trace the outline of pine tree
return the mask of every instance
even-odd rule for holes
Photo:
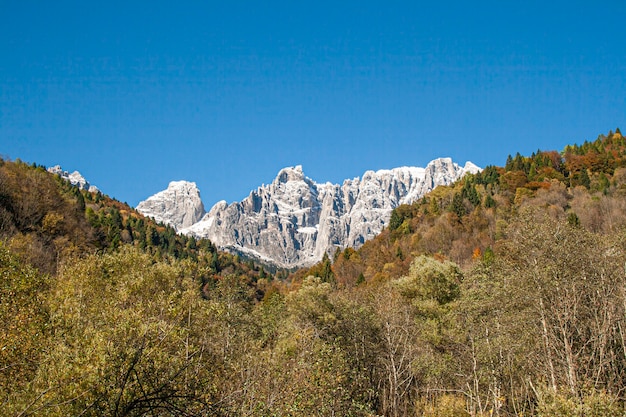
[[[402,217],[398,213],[397,209],[393,209],[393,210],[390,217],[389,224],[389,230],[392,231],[396,230],[401,225],[403,221]]]
[[[586,169],[584,168],[580,171],[579,178],[579,184],[583,186],[589,190],[590,186],[591,182]]]
[[[486,208],[492,208],[496,206],[496,203],[492,196],[489,194],[487,194],[485,198],[485,202],[484,204]]]
[[[463,203],[463,198],[461,194],[462,193],[455,193],[450,207],[450,211],[456,214],[459,218],[463,217],[466,213],[465,207]]]
[[[321,278],[323,282],[327,282],[333,284],[335,283],[335,279],[334,275],[332,271],[331,264],[329,257],[327,253],[324,253],[321,263],[322,265],[320,278]]]

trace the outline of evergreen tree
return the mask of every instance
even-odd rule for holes
[[[463,217],[466,213],[465,207],[463,203],[463,198],[461,193],[455,193],[450,207],[450,211],[456,214],[459,218]]]
[[[331,263],[329,257],[327,253],[324,253],[321,263],[321,270],[320,277],[323,282],[327,282],[333,284],[335,283],[335,279],[334,275],[332,271]]]
[[[484,203],[486,208],[491,208],[495,207],[496,203],[491,194],[487,194],[485,198],[485,203]]]
[[[393,209],[390,217],[389,224],[389,230],[392,231],[396,230],[402,224],[403,220],[401,216],[399,214],[397,208]]]
[[[210,266],[211,270],[215,272],[216,273],[220,271],[219,266],[218,253],[214,251],[211,257]]]
[[[505,165],[505,169],[507,172],[513,170],[513,159],[511,155],[509,154],[507,157]]]
[[[584,186],[585,188],[589,189],[591,184],[591,181],[588,174],[586,169],[584,168],[580,171],[578,181],[580,185]]]

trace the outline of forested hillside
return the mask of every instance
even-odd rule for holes
[[[18,160],[14,162],[0,160],[0,238],[9,249],[41,272],[53,275],[65,260],[94,253],[112,253],[125,246],[131,246],[150,255],[156,261],[191,259],[203,271],[206,279],[220,279],[221,275],[235,274],[247,276],[252,283],[258,278],[271,278],[258,266],[217,250],[210,241],[177,234],[173,228],[163,225],[143,216],[134,209],[99,192],[95,193],[82,190],[57,176],[49,173],[41,166],[26,164]]]
[[[0,407],[7,416],[313,416],[623,416],[626,382],[626,141],[619,131],[558,151],[510,156],[503,167],[491,166],[448,187],[439,187],[416,204],[395,209],[388,229],[357,251],[345,247],[310,269],[295,272],[288,277],[270,275],[259,266],[216,251],[211,242],[189,239],[138,215],[128,207],[105,196],[81,192],[35,166],[5,160],[0,167]]]
[[[626,223],[626,216],[624,196],[626,192],[626,141],[617,128],[617,132],[599,136],[595,141],[568,146],[562,151],[538,151],[529,156],[509,156],[504,167],[488,166],[478,174],[466,176],[452,186],[440,186],[415,204],[397,207],[392,214],[389,227],[377,238],[367,243],[358,252],[348,249],[336,252],[332,260],[335,279],[340,286],[352,286],[358,281],[384,281],[407,273],[413,258],[420,254],[428,254],[441,259],[448,259],[463,267],[471,266],[476,260],[491,257],[498,243],[507,236],[507,230],[519,217],[522,212],[535,209],[557,219],[577,225],[588,231],[602,234],[617,233]],[[295,279],[314,273],[322,265],[318,265],[308,271],[299,271]]]

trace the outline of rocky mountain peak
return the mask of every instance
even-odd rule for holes
[[[297,165],[299,166],[283,168],[278,174],[272,184],[284,184],[289,182],[304,181],[305,179],[304,173],[301,165]]]
[[[60,165],[55,165],[55,166],[47,168],[47,171],[53,174],[58,175],[62,178],[69,182],[73,185],[77,186],[81,189],[86,190],[92,192],[99,192],[98,188],[94,185],[92,185],[77,171],[70,173],[62,169]]]
[[[200,197],[200,192],[195,182],[181,181],[171,181],[166,189],[160,192],[139,203],[137,210],[145,216],[154,218],[157,222],[162,222],[171,226],[178,230],[188,227],[199,221],[205,213],[205,209]]]
[[[477,173],[481,171],[481,168],[469,161],[467,161],[463,168],[466,173],[473,173],[473,174]]]
[[[325,253],[333,253],[336,248],[358,247],[381,232],[388,222],[392,210],[399,205],[412,203],[437,186],[450,184],[468,172],[476,172],[481,169],[469,162],[462,168],[448,157],[431,161],[425,168],[407,167],[365,172],[362,178],[347,179],[342,184],[318,183],[306,177],[300,165],[282,169],[271,184],[262,186],[252,192],[244,200],[230,204],[222,201],[214,205],[202,219],[187,226],[176,220],[179,232],[209,239],[223,249],[239,252],[284,267],[296,267],[312,265],[320,260]],[[164,221],[175,218],[171,210],[161,203],[150,205],[152,216]],[[171,195],[166,200],[174,205],[175,197]],[[142,202],[137,210],[147,210]],[[164,200],[160,197],[157,202]]]

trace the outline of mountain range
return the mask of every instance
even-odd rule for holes
[[[301,166],[288,167],[281,170],[271,184],[260,186],[242,201],[229,204],[225,201],[217,202],[206,214],[196,183],[184,181],[174,181],[164,190],[139,203],[136,210],[149,217],[172,226],[181,233],[210,240],[220,248],[284,268],[309,266],[321,260],[325,253],[333,253],[337,248],[358,247],[381,232],[388,222],[392,210],[399,205],[413,203],[439,185],[449,185],[468,173],[476,173],[481,169],[469,161],[462,168],[448,157],[432,160],[425,168],[407,167],[365,172],[362,177],[344,180],[342,184],[318,183],[306,176]]]

